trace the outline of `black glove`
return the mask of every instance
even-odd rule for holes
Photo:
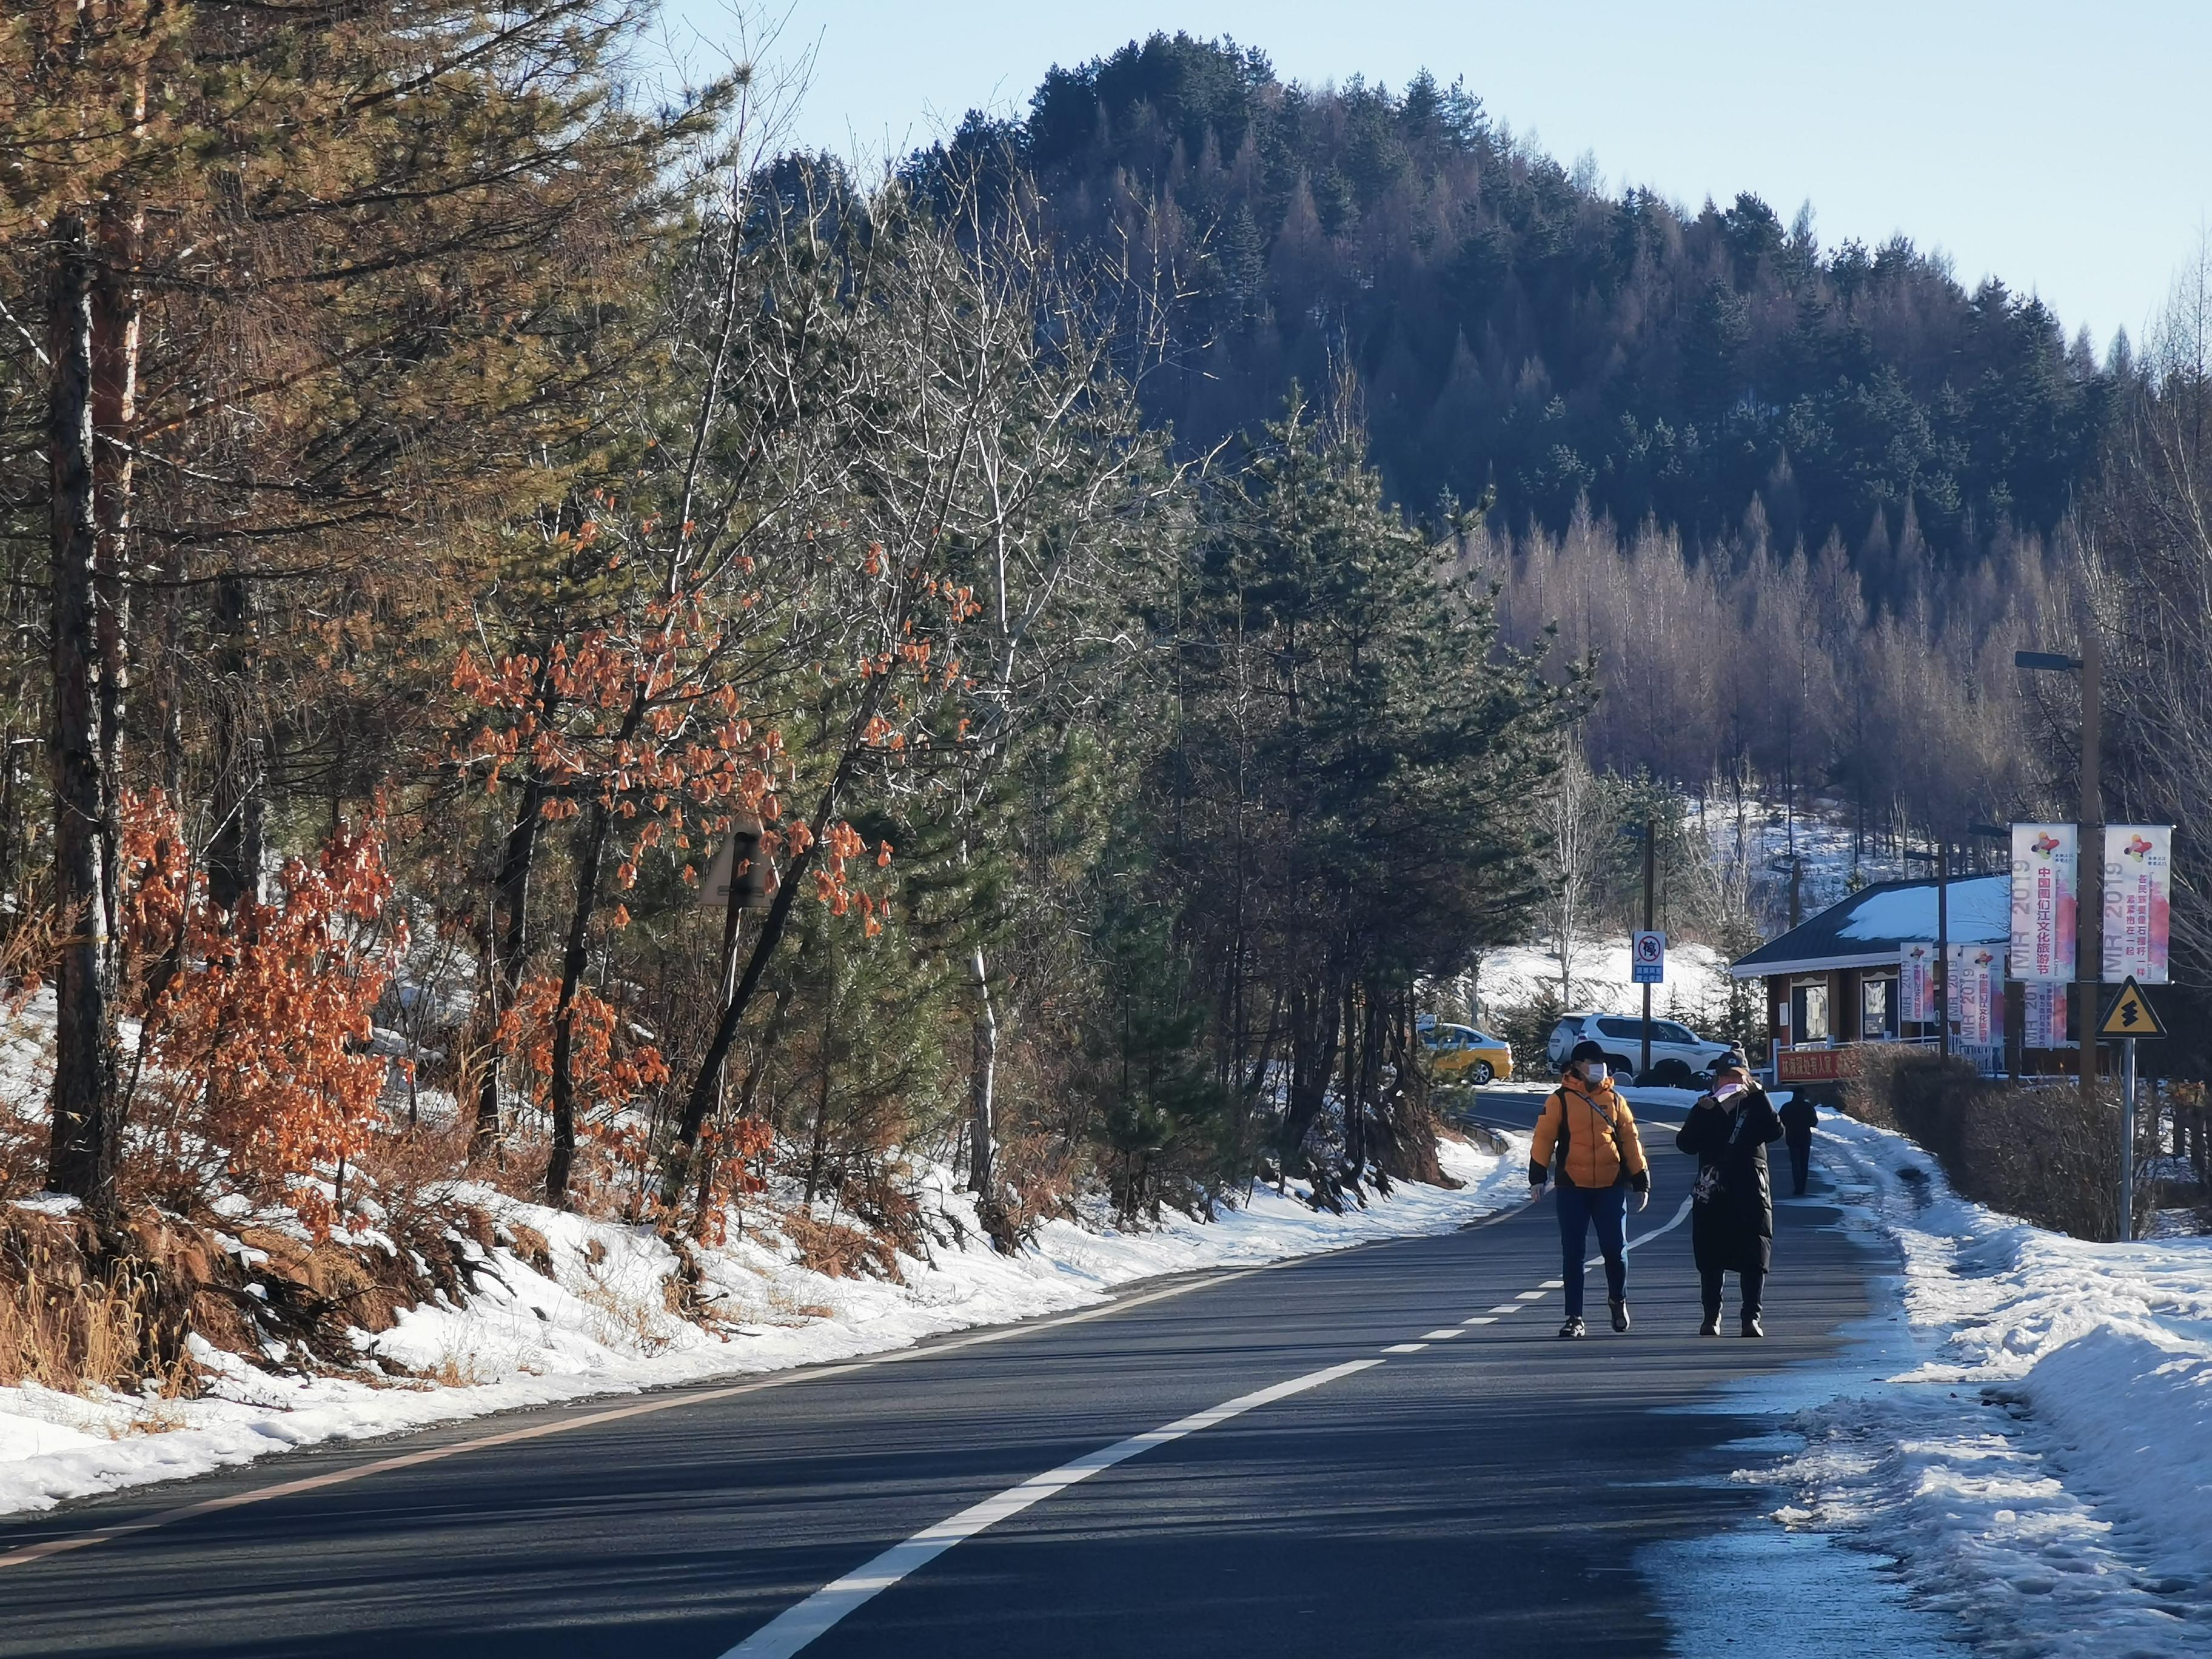
[[[1531,1188],[1540,1189],[1546,1183],[1548,1178],[1548,1170],[1545,1165],[1532,1161],[1528,1173]]]
[[[1648,1195],[1651,1188],[1651,1177],[1648,1168],[1631,1173],[1630,1182],[1632,1190],[1640,1195]]]

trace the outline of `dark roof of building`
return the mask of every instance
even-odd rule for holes
[[[1896,963],[1904,943],[1937,937],[1936,882],[1920,880],[1874,884],[1862,889],[1734,963],[1729,971],[1736,978]],[[1954,943],[1984,943],[2008,939],[2010,932],[2010,886],[2008,875],[1953,878],[1948,895],[1948,934]]]

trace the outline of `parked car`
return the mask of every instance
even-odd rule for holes
[[[1465,1025],[1428,1022],[1419,1026],[1419,1035],[1429,1053],[1431,1074],[1439,1080],[1454,1081],[1467,1079],[1479,1085],[1511,1078],[1513,1069],[1511,1050],[1504,1040]]]
[[[1597,1042],[1606,1049],[1608,1066],[1616,1073],[1626,1076],[1637,1073],[1641,1052],[1643,1022],[1640,1018],[1584,1012],[1567,1014],[1553,1028],[1547,1045],[1547,1057],[1555,1070],[1562,1067],[1575,1045],[1585,1040]],[[1701,1079],[1709,1074],[1715,1060],[1730,1049],[1728,1043],[1705,1041],[1679,1022],[1655,1018],[1651,1022],[1650,1064],[1656,1069],[1666,1060],[1680,1060],[1693,1076]]]

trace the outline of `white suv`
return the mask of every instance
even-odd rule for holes
[[[1604,1047],[1608,1067],[1623,1077],[1636,1073],[1641,1052],[1643,1022],[1640,1017],[1583,1012],[1569,1013],[1556,1024],[1547,1042],[1547,1055],[1554,1070],[1562,1068],[1573,1048],[1587,1039]],[[1720,1056],[1730,1051],[1729,1044],[1705,1041],[1682,1024],[1654,1017],[1650,1024],[1652,1066],[1670,1059],[1680,1060],[1694,1076],[1704,1077]]]

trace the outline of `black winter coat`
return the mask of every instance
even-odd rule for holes
[[[1802,1094],[1795,1096],[1779,1109],[1778,1116],[1792,1143],[1808,1141],[1818,1122],[1818,1112],[1814,1103]]]
[[[1772,1208],[1765,1145],[1782,1138],[1784,1127],[1765,1091],[1754,1083],[1723,1106],[1709,1095],[1700,1097],[1677,1136],[1677,1147],[1698,1158],[1701,1184],[1714,1171],[1718,1187],[1709,1199],[1693,1203],[1692,1220],[1693,1254],[1700,1271],[1765,1271],[1770,1267],[1773,1231]]]

